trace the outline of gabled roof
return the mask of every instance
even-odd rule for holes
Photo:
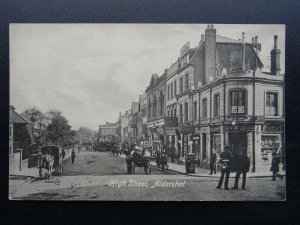
[[[32,122],[27,119],[27,118],[20,115],[11,107],[10,106],[9,118],[10,122],[15,123],[28,124],[32,124]]]

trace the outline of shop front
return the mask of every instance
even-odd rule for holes
[[[263,170],[267,170],[270,169],[272,160],[272,152],[274,151],[278,153],[281,159],[282,164],[283,168],[281,169],[285,169],[285,158],[284,137],[284,124],[283,122],[275,121],[267,121],[262,125],[261,132],[261,142],[260,157],[258,163],[257,161],[258,166],[262,168]]]

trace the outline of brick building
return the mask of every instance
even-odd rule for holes
[[[113,123],[105,122],[107,123],[103,125],[99,125],[99,131],[100,139],[103,141],[116,141],[117,137],[117,123]]]

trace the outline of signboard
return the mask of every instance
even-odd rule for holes
[[[220,132],[221,130],[221,126],[219,125],[212,125],[210,126],[211,132]]]
[[[284,124],[283,122],[273,121],[266,121],[262,128],[262,131],[283,131],[284,129]]]
[[[232,125],[225,125],[225,130],[228,131],[254,131],[254,126],[251,124],[238,124],[234,126]]]

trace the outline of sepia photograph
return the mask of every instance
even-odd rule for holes
[[[211,24],[97,23],[9,23],[9,99],[9,200],[62,201],[286,201],[285,118],[285,24]]]

